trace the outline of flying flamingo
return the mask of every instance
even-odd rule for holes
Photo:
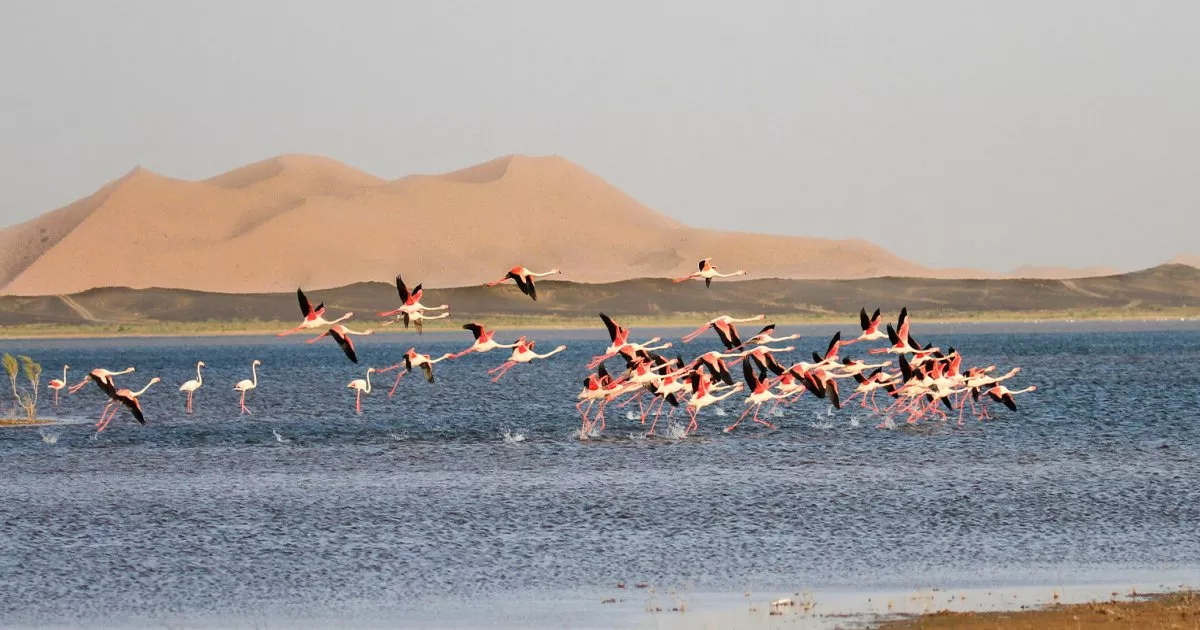
[[[241,414],[252,413],[245,405],[245,399],[247,392],[257,389],[257,377],[256,368],[261,364],[261,360],[255,359],[252,363],[252,374],[253,380],[247,379],[241,380],[234,386],[234,390],[241,392],[240,403]]]
[[[356,398],[355,403],[356,413],[361,414],[361,394],[370,394],[372,390],[370,378],[371,374],[377,371],[373,366],[367,369],[365,379],[354,379],[347,384],[347,388],[354,389]]]
[[[160,381],[160,377],[153,377],[142,389],[135,392],[128,389],[121,389],[116,391],[113,396],[113,400],[106,405],[105,412],[97,425],[97,433],[102,432],[116,415],[118,404],[126,406],[137,422],[141,424],[146,424],[144,413],[138,398],[152,386]]]
[[[757,333],[745,342],[746,345],[767,345],[771,343],[779,343],[799,339],[801,335],[797,334],[788,335],[783,337],[774,337],[773,335],[776,325],[772,323],[765,326]]]
[[[495,368],[488,370],[488,374],[496,374],[491,382],[498,382],[508,370],[520,363],[528,363],[537,359],[544,359],[566,350],[567,345],[560,345],[549,352],[542,354],[534,352],[536,342],[532,340],[526,341],[526,337],[522,336],[518,339],[517,344],[513,349],[510,357],[506,362]]]
[[[657,346],[651,345],[662,340],[658,337],[652,338],[643,343],[628,342],[630,330],[618,324],[604,313],[598,314],[605,324],[611,340],[610,345],[603,354],[593,357],[592,361],[587,365],[588,369],[594,369],[606,360],[624,352],[633,353],[640,351],[650,351],[666,349],[672,346],[670,342]]]
[[[129,367],[124,370],[116,372],[101,368],[92,369],[79,383],[70,387],[68,392],[73,394],[84,386],[89,382],[93,382],[109,397],[110,401],[116,399],[117,388],[113,377],[134,372],[135,367]],[[105,408],[101,415],[101,422],[108,408],[106,403]]]
[[[381,374],[397,369],[403,364],[405,370],[399,373],[393,386],[389,392],[388,397],[392,397],[402,377],[417,367],[421,369],[428,383],[434,383],[433,365],[444,360],[455,358],[454,354],[446,353],[435,359],[429,355],[417,353],[415,348],[411,348],[405,353],[403,362],[376,371]]]
[[[194,392],[202,386],[203,381],[202,379],[201,368],[205,367],[204,361],[199,361],[196,366],[197,375],[196,379],[189,380],[180,386],[179,391],[186,392],[187,397],[186,408],[189,415],[193,412],[193,398]]]
[[[420,283],[410,292],[399,273],[395,279],[397,291],[402,301],[402,305],[397,309],[377,313],[381,317],[387,317],[400,314],[399,320],[403,321],[405,328],[409,328],[410,320],[417,319],[417,329],[421,330],[420,320],[416,318],[427,310],[445,310],[449,306],[445,304],[435,307],[428,307],[419,303],[424,292]],[[449,313],[435,317],[426,317],[423,319],[436,319],[448,316]]]
[[[747,318],[734,318],[727,315],[723,315],[713,319],[703,325],[694,331],[686,335],[681,339],[685,343],[689,343],[694,339],[702,334],[711,327],[719,333],[728,350],[733,348],[727,343],[731,341],[730,336],[730,331],[732,331],[732,336],[736,338],[736,330],[731,324],[764,320],[766,315],[760,314]],[[742,345],[739,340],[738,346]]]
[[[701,409],[735,395],[744,385],[740,382],[736,383],[725,393],[721,395],[714,395],[715,389],[707,377],[697,370],[690,374],[690,384],[692,391],[692,396],[688,399],[687,406],[690,417],[690,421],[685,434],[698,429],[697,416]]]
[[[882,321],[881,311],[877,308],[869,317],[864,307],[860,311],[860,326],[863,331],[861,335],[856,338],[842,342],[847,345],[861,341],[871,341],[884,339],[888,339],[888,334],[879,328]]]
[[[494,340],[495,330],[486,330],[482,324],[471,322],[462,326],[463,329],[471,331],[475,340],[472,345],[465,350],[452,355],[451,358],[459,358],[473,352],[478,353],[482,353],[490,351],[497,348],[513,348],[518,344],[500,344]]]
[[[537,294],[534,279],[538,277],[542,277],[554,275],[558,275],[562,273],[559,269],[555,268],[547,272],[539,273],[531,271],[523,267],[520,266],[511,268],[503,278],[492,282],[486,283],[486,286],[492,287],[511,279],[515,282],[520,291],[535,301],[537,300]]]
[[[308,340],[307,343],[311,344],[326,336],[331,336],[337,343],[349,360],[354,363],[358,362],[354,345],[350,337],[352,335],[369,335],[374,333],[371,329],[363,332],[354,331],[340,324],[335,324],[319,335]]]
[[[54,406],[58,406],[59,391],[67,387],[67,372],[70,366],[68,365],[64,365],[62,379],[53,379],[49,381],[48,386],[54,393]]]
[[[749,361],[742,364],[745,381],[751,393],[745,401],[747,408],[733,424],[725,428],[724,432],[728,433],[734,430],[746,416],[753,410],[753,421],[774,430],[774,425],[769,422],[758,417],[761,406],[768,401],[784,399],[787,394],[778,394],[772,391],[770,382],[756,374],[754,368]]]
[[[450,316],[450,312],[444,312],[437,315],[426,315],[423,310],[407,313],[400,319],[386,321],[381,324],[387,326],[400,321],[410,322],[419,334],[423,334],[423,322],[427,320],[442,319]]]
[[[746,271],[740,270],[727,274],[719,273],[716,266],[711,264],[711,258],[704,258],[698,264],[698,271],[692,273],[684,277],[673,279],[675,283],[686,281],[695,278],[703,278],[706,284],[706,288],[711,287],[711,282],[713,278],[720,278],[746,275]]]
[[[325,307],[323,302],[314,307],[299,287],[297,290],[297,296],[304,319],[299,325],[290,330],[277,334],[277,336],[282,337],[307,329],[319,328],[323,326],[330,326],[346,320],[352,317],[353,313],[349,312],[337,319],[332,321],[328,321],[324,319]]]
[[[1037,386],[1031,386],[1018,390],[1011,390],[1003,385],[996,385],[986,391],[985,394],[995,401],[1001,403],[1011,411],[1016,411],[1017,408],[1013,396],[1025,393],[1032,392],[1037,390]]]

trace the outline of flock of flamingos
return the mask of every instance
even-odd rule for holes
[[[918,343],[911,334],[907,309],[902,309],[895,325],[884,323],[878,308],[871,314],[860,310],[861,335],[844,341],[838,331],[821,354],[813,351],[812,362],[781,363],[775,355],[795,351],[795,346],[771,346],[798,339],[800,335],[774,336],[775,324],[768,324],[744,341],[735,324],[765,320],[764,314],[738,319],[725,315],[713,319],[681,338],[685,345],[712,329],[724,349],[705,352],[690,362],[660,354],[674,345],[656,337],[640,343],[631,340],[631,331],[601,312],[612,343],[590,361],[576,407],[581,416],[580,438],[595,436],[605,429],[605,408],[615,403],[622,408],[637,401],[641,423],[651,422],[647,435],[653,435],[662,412],[669,406],[668,417],[682,406],[689,417],[684,435],[696,430],[699,411],[746,390],[745,411],[723,431],[732,432],[748,415],[753,422],[774,429],[768,419],[779,404],[790,404],[806,394],[825,400],[837,410],[858,396],[860,405],[882,416],[881,427],[892,426],[896,417],[913,424],[925,419],[948,420],[953,412],[961,425],[966,408],[979,419],[988,418],[988,403],[998,403],[1016,411],[1014,396],[1037,390],[1034,385],[1014,391],[1002,384],[1020,372],[1019,366],[999,375],[996,366],[962,368],[962,355],[954,348],[943,349]],[[535,341],[522,336],[508,344],[496,342],[495,331],[473,322],[462,326],[473,334],[474,342],[463,351],[434,357],[409,348],[401,363],[383,368],[368,367],[364,378],[352,380],[346,386],[355,392],[355,411],[361,414],[361,396],[372,392],[371,375],[400,370],[388,395],[393,396],[403,376],[417,368],[430,383],[434,381],[434,364],[499,348],[512,350],[507,360],[488,371],[494,383],[518,365],[552,357],[567,348],[562,345],[542,354],[535,351]],[[117,372],[97,367],[78,383],[68,388],[66,365],[61,378],[49,382],[57,406],[60,389],[73,393],[92,381],[109,398],[96,425],[98,433],[106,428],[122,406],[140,423],[146,423],[139,397],[161,379],[154,377],[138,391],[118,387],[115,377],[136,371],[133,366]],[[323,302],[314,306],[300,289],[296,290],[304,320],[294,328],[277,334],[282,337],[306,330],[325,329],[307,343],[331,336],[351,362],[358,362],[353,336],[373,334],[371,330],[355,331],[340,323],[354,316],[351,312],[329,322]],[[423,320],[449,317],[448,305],[431,307],[421,304],[422,286],[410,290],[399,275],[395,282],[402,304],[394,310],[379,313],[385,326],[398,322],[421,329]],[[516,266],[488,287],[512,280],[523,294],[537,301],[535,278],[562,273],[557,268],[541,274]],[[841,356],[850,344],[877,341],[885,343],[867,351],[871,355],[895,356],[895,371],[891,359],[875,363]],[[703,279],[708,287],[714,278],[745,275],[745,271],[723,274],[706,257],[692,274],[675,280]],[[258,359],[251,363],[251,377],[232,386],[240,395],[240,411],[247,414],[246,395],[257,388]],[[195,393],[203,384],[202,361],[196,364],[196,378],[181,384],[190,415]],[[615,376],[607,370],[605,361],[619,357],[625,368]],[[883,408],[876,400],[881,390],[893,400]],[[741,379],[735,379],[732,372],[740,363]]]

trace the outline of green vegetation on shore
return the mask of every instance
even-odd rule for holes
[[[119,323],[89,324],[23,324],[0,327],[0,338],[47,338],[141,336],[206,336],[272,334],[292,328],[296,322],[247,319],[224,321],[174,322],[147,320]],[[923,323],[1047,322],[1090,321],[1200,320],[1200,308],[987,311],[922,310],[913,313]],[[461,330],[462,324],[471,321],[483,321],[492,329],[598,329],[602,326],[596,316],[546,314],[488,314],[454,315],[450,318],[425,322],[424,330],[429,332]],[[719,314],[714,311],[655,315],[620,315],[622,325],[633,327],[684,327],[697,325]],[[858,327],[857,313],[784,313],[769,315],[766,320],[782,325],[825,324]],[[406,329],[400,324],[381,326],[377,318],[354,319],[358,328],[372,328],[377,334],[398,333],[416,334],[415,328]]]

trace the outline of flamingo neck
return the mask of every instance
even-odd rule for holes
[[[369,370],[366,374],[366,384],[365,393],[371,393],[372,384],[371,383],[371,376],[372,372]]]
[[[144,387],[136,392],[132,393],[131,396],[135,398],[141,395],[151,387],[156,381],[152,380],[147,383]]]
[[[252,382],[255,388],[257,387],[257,378],[256,369],[257,365],[252,363]]]
[[[198,385],[202,385],[202,377],[201,368],[199,364],[197,364],[197,381]]]

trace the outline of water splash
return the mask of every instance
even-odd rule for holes
[[[276,429],[272,428],[272,433],[278,443],[285,444],[291,444],[292,440],[281,435]]]
[[[58,439],[58,434],[52,433],[47,433],[43,430],[39,428],[39,433],[41,437],[42,442],[49,445],[53,445],[57,443]]]
[[[515,444],[523,442],[527,439],[524,434],[520,429],[514,431],[506,427],[502,430],[502,437],[505,444]]]
[[[676,440],[684,440],[687,436],[686,426],[676,422],[674,420],[670,420],[665,428],[664,435],[667,439]]]

